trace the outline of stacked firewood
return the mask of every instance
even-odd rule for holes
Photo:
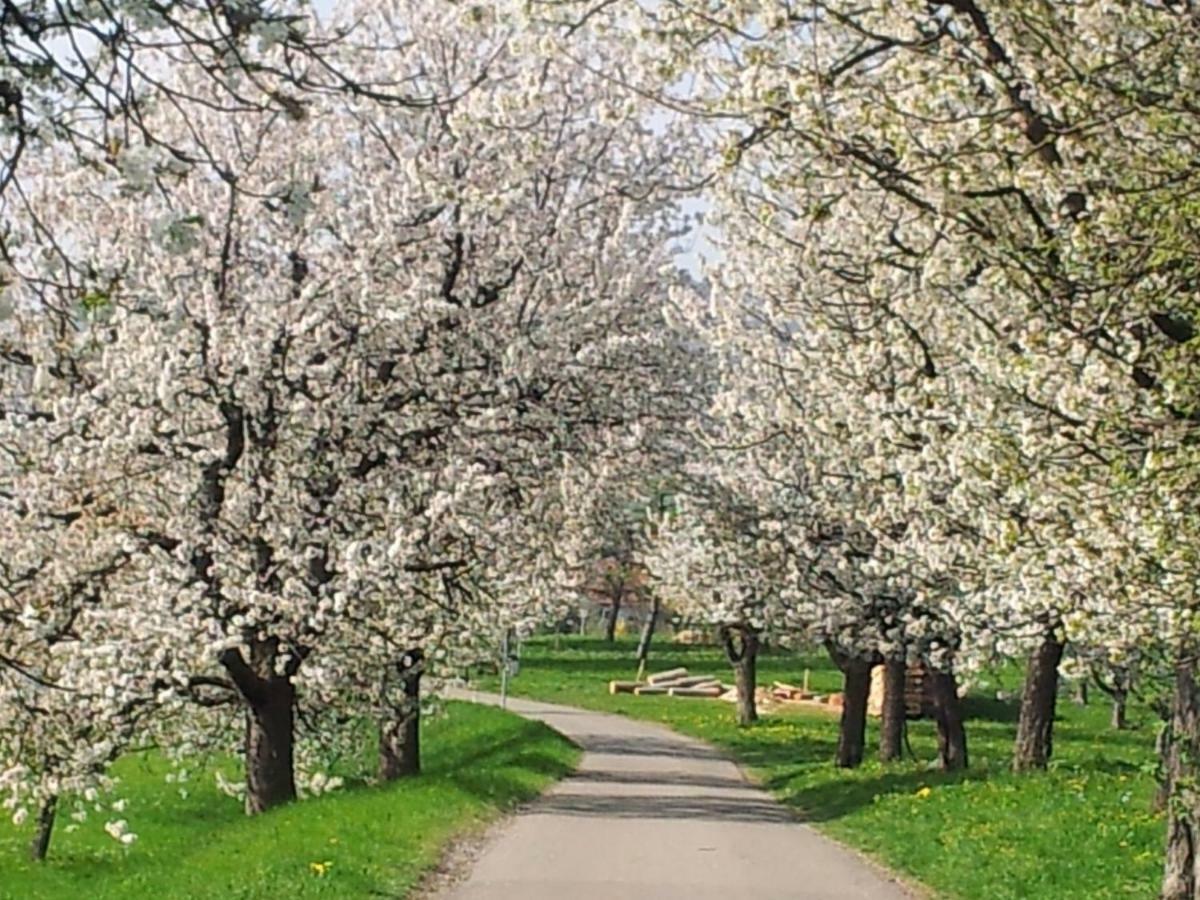
[[[800,687],[777,681],[772,685],[771,696],[774,700],[785,703],[799,703],[824,707],[834,711],[840,712],[844,704],[844,695],[840,692],[822,694],[811,691],[807,687]]]
[[[629,693],[640,696],[649,695],[664,695],[676,697],[691,697],[714,698],[721,696],[727,689],[714,675],[690,675],[687,669],[682,667],[649,675],[645,681],[610,681],[609,686],[610,694]]]
[[[905,696],[906,718],[917,719],[930,715],[934,705],[931,682],[926,677],[925,667],[919,663],[907,666],[905,684]],[[884,667],[880,665],[872,669],[867,709],[868,715],[878,718],[882,716],[884,697]]]
[[[680,697],[717,698],[733,702],[737,701],[737,691],[734,686],[722,683],[717,677],[710,675],[693,675],[685,668],[681,667],[649,675],[644,681],[610,680],[608,687],[611,694],[627,693],[639,696],[656,695]],[[760,705],[781,704],[802,704],[839,714],[843,706],[843,693],[822,694],[781,682],[774,682],[770,690],[760,687],[756,689],[756,700]]]

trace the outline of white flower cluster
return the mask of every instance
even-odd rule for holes
[[[192,147],[196,159],[222,153],[219,171],[166,172],[157,152],[128,147],[109,165],[79,166],[73,153],[51,147],[26,160],[30,217],[13,222],[12,313],[0,323],[0,688],[0,797],[14,815],[56,795],[110,788],[103,773],[134,738],[146,734],[176,757],[235,746],[243,723],[265,740],[263,705],[274,698],[303,712],[297,767],[306,794],[337,788],[325,765],[348,720],[393,714],[378,685],[412,647],[424,650],[429,687],[494,652],[500,634],[526,631],[563,603],[567,507],[560,484],[567,459],[646,464],[685,390],[692,355],[661,316],[674,280],[667,262],[677,199],[677,136],[646,128],[647,111],[605,77],[510,26],[521,4],[463,31],[459,6],[400,0],[345,12],[361,40],[342,46],[336,64],[362,84],[403,84],[411,102],[400,107],[374,96],[313,93],[297,115],[221,103],[223,88],[183,67],[173,87],[197,101],[186,118],[164,103],[152,124],[163,145]],[[589,112],[599,105],[622,112],[597,123]],[[59,222],[52,246],[36,224]],[[112,822],[109,834],[131,843],[124,823]],[[277,29],[257,30],[263,43],[283,39]]]

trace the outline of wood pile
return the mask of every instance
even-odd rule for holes
[[[644,681],[632,680],[615,680],[608,683],[609,693],[614,694],[626,693],[638,696],[660,696],[714,698],[733,703],[737,702],[737,687],[722,683],[715,675],[691,675],[686,668],[681,667],[649,675]],[[770,688],[760,687],[756,688],[756,701],[759,706],[786,705],[816,708],[839,715],[844,705],[842,693],[818,694],[807,689],[807,672],[803,688],[781,682],[774,682]]]
[[[816,693],[808,689],[806,677],[804,688],[777,681],[773,683],[770,694],[771,698],[776,701],[788,704],[801,704],[821,707],[831,711],[840,713],[844,705],[844,695],[840,692],[825,694]]]
[[[932,687],[924,666],[920,663],[907,666],[906,674],[905,693],[906,719],[919,719],[926,715],[933,706]],[[884,693],[884,667],[880,665],[872,668],[870,689],[867,708],[868,715],[878,718],[882,716]]]
[[[760,686],[756,688],[756,705],[760,708],[768,707],[776,702],[770,689]],[[735,686],[729,686],[724,693],[720,695],[719,699],[727,702],[734,703],[738,702],[738,693]]]
[[[645,681],[609,681],[609,692],[613,694],[628,693],[638,696],[659,695],[678,697],[691,697],[714,698],[720,697],[727,689],[714,675],[690,675],[686,668],[678,668],[649,675]]]

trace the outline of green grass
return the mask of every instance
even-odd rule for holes
[[[933,727],[929,722],[910,723],[911,742],[918,760],[884,766],[872,760],[851,773],[831,765],[837,738],[837,718],[818,711],[769,715],[752,728],[737,728],[732,705],[718,701],[607,694],[606,681],[634,675],[632,641],[609,648],[596,639],[574,638],[540,638],[524,646],[520,674],[512,681],[512,693],[656,721],[709,741],[733,755],[798,814],[838,840],[858,848],[942,896],[978,900],[1052,900],[1156,897],[1164,836],[1163,817],[1152,813],[1154,720],[1146,710],[1131,709],[1132,730],[1117,733],[1108,729],[1108,709],[1101,696],[1084,708],[1060,698],[1053,763],[1046,773],[1016,776],[1008,770],[1016,717],[1015,703],[995,700],[996,689],[1017,690],[1019,673],[1008,667],[966,699],[971,770],[950,776],[936,771]],[[760,684],[776,679],[798,684],[805,668],[811,669],[811,685],[818,690],[837,690],[841,678],[825,657],[772,652],[760,661]],[[684,664],[695,673],[717,673],[731,681],[721,653],[711,648],[661,645],[653,657],[652,672]],[[868,740],[876,739],[875,720],[870,720]]]
[[[449,840],[482,826],[519,802],[532,797],[572,768],[579,751],[548,728],[493,709],[451,702],[445,717],[430,720],[423,730],[423,775],[383,787],[356,787],[300,802],[251,819],[243,815],[238,802],[216,791],[211,770],[192,776],[186,798],[162,778],[170,769],[159,755],[143,754],[121,760],[117,767],[129,805],[121,815],[140,838],[129,849],[117,843],[102,831],[107,816],[98,813],[69,834],[60,819],[48,863],[36,865],[25,858],[31,831],[0,823],[0,898],[7,900],[87,898],[91,900],[179,900],[275,898],[403,896],[438,859]]]

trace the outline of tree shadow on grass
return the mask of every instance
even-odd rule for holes
[[[968,723],[968,735],[975,734],[979,739],[977,747],[1004,747],[1004,755],[990,766],[985,760],[964,771],[944,772],[913,761],[886,768],[869,761],[866,769],[842,774],[831,763],[836,743],[808,739],[799,748],[795,744],[766,747],[757,752],[738,751],[741,758],[748,764],[774,770],[764,785],[778,795],[803,821],[824,822],[844,817],[889,795],[912,795],[922,788],[986,781],[1009,774],[1009,745],[1015,730],[1006,721],[986,718]],[[1102,775],[1136,777],[1143,767],[1135,759],[1145,751],[1128,731],[1097,735],[1079,726],[1056,731],[1055,750],[1048,776]],[[1116,750],[1129,750],[1129,758],[1112,756]],[[867,753],[873,753],[874,747],[868,744]],[[1022,777],[1038,778],[1036,773]]]
[[[924,787],[928,787],[986,780],[987,772],[962,771],[949,773],[908,769],[904,770],[882,771],[874,777],[847,779],[831,778],[818,784],[788,793],[782,801],[794,810],[801,819],[808,822],[823,822],[840,818],[876,802],[879,797],[897,794],[912,794]],[[773,790],[786,790],[792,776],[780,775],[766,783]]]
[[[1142,766],[1126,760],[1120,760],[1096,756],[1091,758],[1074,759],[1058,762],[1051,760],[1050,771],[1075,775],[1097,773],[1107,775],[1117,775],[1134,776],[1140,774],[1144,770]]]
[[[457,742],[451,747],[443,747],[435,759],[427,759],[424,771],[428,774],[443,777],[452,777],[473,767],[505,760],[515,761],[537,748],[539,743],[565,739],[544,724],[532,720],[518,719],[510,726],[488,740],[486,735],[480,735],[480,740],[468,742]]]
[[[969,695],[961,700],[962,713],[968,722],[983,721],[1015,725],[1019,717],[1019,705],[1012,701],[1003,700],[975,695]]]
[[[540,791],[533,788],[529,776],[533,774],[545,776],[548,782],[567,776],[572,770],[571,764],[559,756],[544,750],[528,749],[510,754],[498,753],[490,759],[484,757],[477,764],[458,771],[436,776],[439,781],[450,784],[474,798],[503,809],[511,809],[538,796]]]

